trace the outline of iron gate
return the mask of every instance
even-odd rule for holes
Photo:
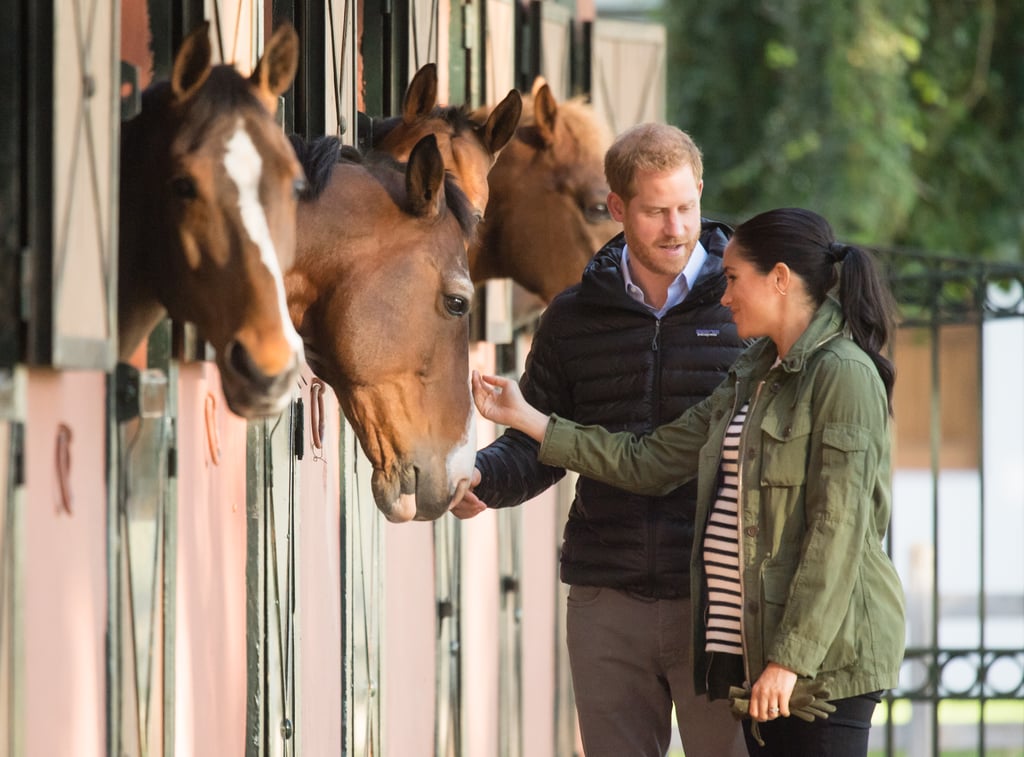
[[[889,546],[905,586],[908,609],[908,646],[899,686],[886,700],[884,726],[873,729],[873,741],[884,754],[931,755],[958,753],[1021,755],[1024,744],[1024,559],[1020,546],[1024,541],[1024,337],[1024,267],[886,251],[883,255],[903,317],[894,355],[897,372],[893,515]]]

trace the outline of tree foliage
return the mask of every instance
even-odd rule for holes
[[[1020,261],[1024,224],[1024,4],[1002,0],[855,0],[823,5],[815,0],[666,0],[664,20],[669,30],[669,119],[692,134],[705,153],[705,209],[736,220],[773,206],[798,205],[819,210],[849,240]]]

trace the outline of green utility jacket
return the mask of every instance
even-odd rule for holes
[[[885,389],[872,361],[844,332],[840,305],[830,298],[819,309],[808,328],[778,366],[775,346],[768,338],[757,341],[734,364],[727,379],[706,400],[649,435],[613,434],[597,426],[582,427],[552,415],[539,455],[542,462],[570,469],[622,488],[646,494],[664,493],[697,476],[698,483],[696,531],[691,570],[691,595],[706,600],[706,584],[701,547],[708,517],[717,493],[722,445],[727,426],[745,400],[751,401],[740,443],[740,569],[742,574],[744,659],[749,683],[755,682],[768,662],[776,662],[801,676],[820,679],[835,700],[896,686],[905,643],[902,585],[881,544],[891,512],[890,429]],[[694,612],[694,636],[696,691],[706,691],[703,612]]]

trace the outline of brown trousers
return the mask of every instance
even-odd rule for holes
[[[690,599],[656,600],[613,589],[581,586],[570,587],[567,610],[567,641],[574,691],[585,757],[665,757],[671,741],[671,711],[675,703],[679,730],[686,757],[747,757],[741,726],[728,711],[728,701],[710,701],[705,695],[695,695],[690,647],[691,607]]]

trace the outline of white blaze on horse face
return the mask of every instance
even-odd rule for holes
[[[474,406],[471,402],[464,436],[459,446],[454,447],[447,460],[447,470],[448,480],[456,483],[462,479],[470,479],[475,465],[476,449],[476,436],[475,415],[473,411]]]
[[[228,142],[224,161],[225,169],[237,187],[239,198],[239,207],[243,224],[250,238],[258,246],[263,264],[270,272],[275,283],[276,293],[284,334],[295,355],[302,356],[302,341],[295,329],[288,313],[282,273],[265,213],[259,198],[259,188],[262,169],[262,160],[245,128],[243,119],[239,119],[236,130]]]

